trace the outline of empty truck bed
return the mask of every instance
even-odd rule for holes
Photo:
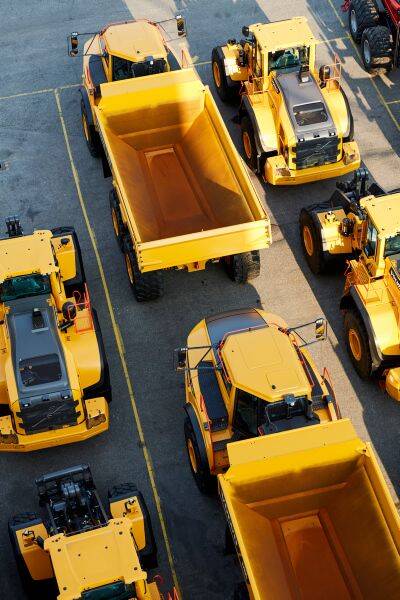
[[[349,421],[344,420],[278,434],[253,440],[251,448],[246,441],[228,446],[231,467],[226,474],[219,477],[221,493],[229,521],[234,530],[254,597],[258,599],[296,599],[329,600],[400,598],[399,519],[371,448],[357,437]]]
[[[252,222],[265,218],[265,214],[254,200],[254,191],[238,166],[240,159],[232,154],[228,140],[223,140],[217,132],[219,115],[215,109],[210,94],[191,69],[131,81],[102,86],[102,98],[96,110],[101,132],[120,194],[129,206],[132,224],[136,229],[137,241],[143,243]]]

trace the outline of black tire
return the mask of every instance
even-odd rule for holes
[[[362,379],[366,379],[370,377],[372,373],[372,360],[370,351],[368,335],[363,321],[359,313],[356,309],[351,309],[346,312],[344,318],[344,326],[346,341],[346,347],[349,355],[354,367],[358,374]],[[355,353],[354,341],[351,341],[351,336],[355,334],[358,340],[357,345],[359,352],[358,357]]]
[[[304,256],[311,271],[316,275],[324,273],[327,268],[327,264],[321,242],[321,238],[313,219],[308,209],[303,208],[300,213],[300,238]]]
[[[131,287],[135,297],[138,302],[153,300],[163,297],[164,289],[163,276],[162,271],[153,271],[145,273],[142,273],[139,268],[136,256],[131,243],[129,237],[125,236],[123,244],[126,268]]]
[[[117,195],[114,188],[109,193],[109,201],[111,213],[113,228],[119,247],[122,252],[124,251],[123,244],[124,237],[126,234],[126,229],[122,219],[122,216]]]
[[[109,405],[112,400],[112,391],[110,377],[109,367],[106,353],[101,329],[97,311],[92,307],[93,322],[96,334],[97,341],[99,348],[99,352],[101,364],[101,377],[99,382],[83,390],[85,400],[98,397],[104,397]]]
[[[249,252],[241,253],[225,257],[224,261],[227,273],[231,280],[239,284],[244,284],[253,279],[257,278],[260,274],[260,254],[258,250]]]
[[[212,51],[212,58],[211,56],[213,78],[215,87],[218,95],[223,102],[230,102],[237,101],[241,85],[239,82],[231,87],[228,83],[228,79],[226,75],[224,63],[221,54],[222,50],[221,47],[215,47]]]
[[[144,518],[145,538],[146,544],[145,548],[138,550],[138,554],[142,568],[146,570],[154,569],[158,567],[158,560],[157,555],[158,553],[149,511],[143,496],[134,483],[127,482],[112,487],[108,492],[109,502],[112,501],[127,499],[132,496],[136,496],[143,514]]]
[[[241,120],[241,135],[243,151],[246,163],[254,172],[258,172],[258,164],[257,151],[253,126],[251,121],[248,116],[244,116]]]
[[[186,418],[184,424],[184,431],[186,447],[190,467],[193,477],[200,492],[204,494],[209,495],[215,492],[216,482],[216,478],[211,475],[209,465],[202,457],[199,447],[199,443],[204,444],[203,440],[199,441],[197,439],[189,418]],[[191,455],[190,444],[193,449],[193,455]]]
[[[77,258],[77,271],[75,277],[72,279],[63,281],[67,297],[72,297],[74,291],[78,291],[83,294],[86,281],[86,277],[83,263],[82,254],[78,237],[73,226],[66,226],[51,229],[53,237],[61,237],[66,235],[70,235],[72,236]]]
[[[343,142],[346,143],[354,141],[354,120],[350,105],[346,94],[342,88],[341,87],[341,92],[346,106],[349,122],[348,134],[343,138]]]
[[[377,69],[385,69],[387,72],[391,70],[393,66],[393,45],[391,32],[386,26],[377,26],[371,28],[365,29],[362,35],[361,42],[361,54],[365,69],[369,72],[373,72]]]
[[[374,0],[352,0],[349,9],[349,28],[351,36],[356,43],[360,43],[362,35],[365,29],[373,27],[379,24],[379,12]]]
[[[233,600],[250,600],[250,597],[246,583],[243,581],[237,584],[236,585],[234,591]]]
[[[16,537],[16,531],[23,529],[27,529],[33,525],[42,522],[36,513],[27,512],[15,515],[9,520],[8,527],[10,540],[18,571],[22,586],[29,600],[35,600],[39,598],[45,600],[53,600],[57,597],[59,593],[55,578],[36,580],[31,577],[29,569],[22,556],[19,549]]]
[[[94,125],[90,122],[85,106],[83,99],[81,101],[81,117],[83,134],[88,148],[91,155],[96,158],[101,155],[101,144],[98,133],[96,131]]]

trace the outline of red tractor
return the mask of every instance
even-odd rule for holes
[[[349,13],[349,25],[351,36],[356,43],[361,45],[361,54],[364,65],[368,72],[373,72],[377,69],[391,70],[393,66],[397,66],[400,20],[400,0],[346,0],[342,6],[342,10]]]

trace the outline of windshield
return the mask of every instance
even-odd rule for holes
[[[269,63],[269,71],[276,70],[282,70],[299,68],[302,65],[308,64],[309,60],[309,48],[304,46],[300,47],[287,48],[287,49],[269,53],[268,61]]]
[[[20,298],[34,296],[42,294],[50,294],[51,291],[50,280],[47,275],[32,274],[30,275],[13,277],[4,281],[0,286],[0,300],[3,302],[13,300]]]
[[[398,254],[400,254],[400,233],[394,236],[387,238],[385,242],[385,246],[384,257],[392,256]]]
[[[55,354],[50,354],[26,359],[21,359],[19,362],[19,370],[24,387],[29,387],[49,383],[60,380],[62,375],[59,357]]]
[[[155,74],[165,72],[167,69],[167,63],[163,58],[159,59],[152,59],[148,58],[147,60],[140,62],[134,62],[115,56],[113,58],[113,80],[115,81]]]
[[[136,597],[135,589],[133,584],[127,585],[126,586],[124,582],[121,581],[90,590],[82,594],[82,600],[126,600],[135,599]]]

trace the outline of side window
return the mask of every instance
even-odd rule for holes
[[[132,78],[132,63],[125,59],[119,57],[113,56],[112,64],[113,66],[113,81],[117,81]]]
[[[370,223],[369,222],[367,233],[367,238],[365,248],[365,253],[368,257],[372,257],[375,255],[377,243],[377,231],[374,226]]]
[[[258,436],[258,406],[259,402],[258,398],[245,392],[242,390],[238,389],[236,395],[236,402],[234,418],[233,422],[234,428],[243,433],[254,436]]]
[[[258,44],[256,46],[255,66],[255,73],[256,77],[262,77],[262,52]]]

